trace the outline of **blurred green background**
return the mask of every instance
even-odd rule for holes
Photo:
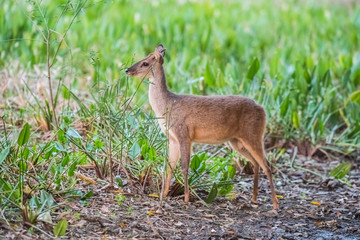
[[[270,136],[329,147],[339,147],[345,152],[357,150],[360,142],[360,6],[352,1],[286,1],[278,0],[234,1],[199,1],[171,0],[135,1],[118,0],[114,1],[88,1],[71,27],[60,49],[56,62],[57,66],[70,66],[75,72],[73,84],[76,88],[78,79],[90,79],[87,85],[89,92],[94,81],[101,81],[110,84],[126,78],[123,69],[152,52],[157,44],[162,43],[167,49],[164,65],[170,89],[178,93],[201,94],[240,94],[254,98],[265,107],[268,115],[268,132]],[[58,20],[67,0],[21,1],[0,1],[0,68],[10,68],[16,61],[30,69],[35,65],[46,63],[46,45],[40,32],[53,29],[51,54],[55,53],[57,45],[70,22],[80,1],[73,1],[74,5]],[[142,84],[135,97],[137,105],[147,104],[147,84]],[[140,81],[129,78],[129,86],[134,92]]]

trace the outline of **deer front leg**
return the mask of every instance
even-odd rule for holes
[[[169,191],[171,181],[172,177],[172,173],[175,168],[180,156],[180,147],[179,143],[175,139],[171,138],[169,140],[169,163],[170,165],[168,167],[166,179],[164,188],[163,197],[165,198],[167,195]],[[164,175],[165,173],[166,172],[164,168]]]
[[[187,140],[185,140],[180,143],[181,164],[184,182],[184,191],[185,195],[184,199],[185,203],[188,203],[190,194],[189,192],[188,177],[188,172],[190,160],[191,148],[191,142]]]

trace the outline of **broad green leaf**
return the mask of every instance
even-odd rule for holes
[[[212,203],[213,201],[216,197],[218,192],[217,185],[218,184],[214,183],[210,192],[208,196],[205,201],[208,204]]]
[[[26,146],[22,154],[23,159],[27,160],[30,153],[29,147],[28,149]]]
[[[201,161],[197,154],[195,154],[192,158],[190,165],[191,170],[194,171],[198,171],[196,170],[200,167]]]
[[[0,166],[4,160],[5,160],[8,155],[10,151],[10,147],[7,147],[3,149],[0,154]]]
[[[122,176],[117,175],[115,178],[115,181],[119,187],[123,187],[123,181],[121,177]]]
[[[65,235],[68,225],[68,223],[66,219],[61,219],[54,228],[53,231],[53,232],[56,237],[60,237],[64,235]]]
[[[253,79],[255,75],[258,71],[260,67],[260,63],[258,59],[256,58],[255,58],[252,63],[248,70],[246,77],[247,78],[251,80]]]
[[[22,146],[28,142],[30,135],[30,125],[27,123],[26,123],[20,133],[18,138],[17,142],[19,146]]]
[[[60,143],[56,142],[55,143],[54,145],[57,150],[61,152],[67,152],[67,151]]]
[[[66,141],[65,135],[63,130],[61,129],[59,129],[58,134],[58,139],[60,143],[65,143]]]
[[[63,84],[62,89],[62,94],[64,98],[64,99],[69,100],[71,96],[71,93],[68,88],[66,88]]]
[[[337,167],[332,170],[329,175],[329,176],[333,177],[337,179],[341,179],[349,172],[351,168],[351,164],[347,162],[343,162],[345,163],[342,163]]]
[[[82,139],[82,138],[76,130],[70,127],[67,131],[66,134],[74,138],[78,139]]]
[[[70,158],[69,155],[66,155],[63,159],[61,163],[61,166],[64,167],[70,162]]]
[[[139,145],[136,141],[130,149],[129,153],[129,157],[132,159],[133,159],[137,158],[140,154],[140,152],[141,150]]]
[[[41,190],[40,197],[40,202],[45,205],[50,207],[56,205],[56,202],[51,194],[44,190]]]
[[[127,116],[127,121],[130,125],[132,127],[136,129],[138,129],[140,126],[136,120],[134,116],[130,115]]]

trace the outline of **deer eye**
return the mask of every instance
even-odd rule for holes
[[[149,63],[145,62],[141,65],[145,66],[149,66]]]

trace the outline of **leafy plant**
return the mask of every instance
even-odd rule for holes
[[[351,168],[351,164],[346,162],[342,163],[331,171],[329,174],[329,176],[334,177],[336,179],[343,179],[350,170]]]
[[[65,235],[68,225],[68,223],[66,219],[61,219],[55,226],[53,229],[53,232],[56,237],[60,237]]]

